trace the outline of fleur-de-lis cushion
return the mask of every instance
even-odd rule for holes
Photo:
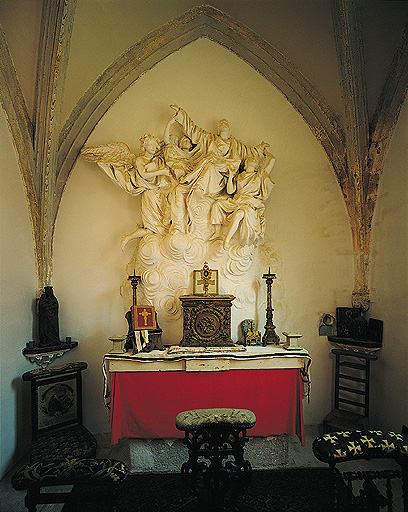
[[[334,432],[323,435],[317,438],[313,441],[312,447],[315,457],[325,463],[346,461],[364,458],[395,458],[408,456],[408,435],[388,431],[386,432],[379,430],[357,430],[353,431]]]

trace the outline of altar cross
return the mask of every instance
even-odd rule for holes
[[[213,280],[211,280],[212,271],[209,269],[208,264],[209,263],[205,262],[203,267],[204,268],[200,270],[201,280],[197,281],[197,284],[202,285],[203,285],[204,291],[204,296],[208,295],[208,289],[210,284],[212,285],[216,282]]]
[[[142,312],[139,312],[139,315],[143,316],[144,321],[144,325],[147,326],[147,319],[149,315],[150,317],[151,313],[149,312],[145,309],[144,308]]]

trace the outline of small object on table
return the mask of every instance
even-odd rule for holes
[[[115,354],[123,353],[125,352],[124,345],[125,339],[126,341],[126,336],[113,336],[108,339],[112,342],[113,346],[109,353],[117,353]]]
[[[298,343],[298,339],[302,337],[302,334],[289,332],[284,332],[282,333],[286,338],[286,342],[283,346],[285,349],[290,350],[297,350],[302,348]]]

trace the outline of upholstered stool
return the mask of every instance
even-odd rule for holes
[[[328,464],[331,469],[331,502],[334,509],[338,503],[335,474],[336,470],[336,464],[360,459],[389,458],[396,460],[401,465],[402,471],[394,471],[390,470],[374,472],[347,472],[342,475],[344,479],[349,481],[351,487],[352,481],[358,479],[364,479],[363,490],[357,500],[363,501],[368,510],[373,511],[379,510],[381,505],[388,504],[388,510],[392,510],[392,503],[391,478],[402,477],[403,483],[404,512],[408,512],[408,435],[404,434],[377,430],[356,430],[354,431],[333,432],[319,437],[314,440],[312,446],[313,452],[317,459]],[[381,496],[372,480],[384,477],[387,481],[387,497]]]
[[[111,459],[79,458],[66,458],[68,459],[43,462],[29,463],[18,470],[13,476],[11,482],[14,489],[19,490],[27,490],[25,505],[30,512],[36,512],[36,504],[51,503],[63,503],[74,504],[79,502],[83,505],[85,499],[93,499],[98,501],[98,510],[113,510],[114,491],[117,485],[127,477],[128,468],[123,462]],[[76,485],[76,493],[68,492],[42,493],[40,488],[52,486],[64,486],[67,485]]]
[[[243,493],[249,482],[252,470],[250,462],[244,459],[244,445],[249,441],[246,432],[256,424],[255,414],[249,410],[241,409],[217,408],[219,409],[201,409],[181,412],[176,417],[175,422],[177,429],[185,432],[184,443],[188,447],[189,459],[182,465],[181,472],[184,478],[189,481],[190,487],[198,498],[210,501],[213,509],[222,506],[232,509],[237,498]]]

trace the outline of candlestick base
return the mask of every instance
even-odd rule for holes
[[[280,339],[280,338],[276,333],[274,329],[274,327],[265,327],[265,332],[263,337],[262,338],[262,342],[263,346],[270,345],[279,345]]]

